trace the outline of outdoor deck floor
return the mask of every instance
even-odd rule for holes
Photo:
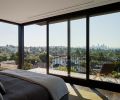
[[[98,81],[107,81],[107,82],[116,83],[116,84],[120,84],[120,78],[119,79],[113,78],[112,77],[103,77],[101,76],[101,79],[98,77],[94,79],[95,75],[90,75],[90,79],[94,80],[93,79],[95,80],[98,80]],[[67,72],[66,71],[53,70],[53,69],[51,69],[49,70],[49,73],[56,74],[56,75],[63,75],[63,76],[67,76]],[[82,79],[85,79],[86,78],[86,74],[83,74],[83,73],[74,73],[74,72],[71,72],[71,77],[82,78]],[[36,73],[42,73],[42,74],[46,74],[46,69],[45,68],[34,68],[34,69],[30,69],[29,71],[36,72]],[[101,80],[102,79],[102,80]]]

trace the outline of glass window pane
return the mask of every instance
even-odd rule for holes
[[[113,13],[99,16],[95,16],[90,18],[90,59],[91,57],[90,62],[90,79],[94,80],[105,81],[115,83],[120,83],[120,37],[119,39],[120,35],[120,12],[116,13]]]
[[[51,24],[49,26],[49,47],[50,45],[49,52],[50,55],[49,56],[50,61],[50,65],[49,72],[54,74],[67,75],[67,66],[66,68],[67,62],[67,22],[65,21],[66,22],[62,22]]]
[[[18,63],[18,26],[16,25],[9,24],[1,22],[0,23],[0,70],[9,69],[17,69]]]
[[[86,18],[82,18],[80,19],[72,20],[71,23],[71,76],[73,77],[82,78],[86,78]]]
[[[23,69],[25,70],[32,69],[33,72],[35,70],[39,72],[44,70],[45,72],[46,70],[46,25],[42,25],[32,24],[34,25],[25,26],[24,41],[25,46],[24,49],[24,64]]]

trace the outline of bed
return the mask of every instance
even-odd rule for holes
[[[64,81],[60,78],[55,76],[49,75],[40,74],[32,72],[22,70],[16,69],[18,70],[7,70],[0,72],[0,81],[3,85],[5,89],[6,93],[2,95],[3,99],[6,100],[68,100],[68,90],[66,86]]]

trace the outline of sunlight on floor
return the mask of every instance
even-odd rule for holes
[[[86,90],[81,89],[77,89],[77,88],[73,86],[68,83],[65,84],[67,85],[69,92],[69,100],[102,100],[96,93],[90,92]]]
[[[102,100],[96,93],[90,92],[83,90],[79,90],[79,92],[83,98],[89,100],[87,99],[92,100]]]

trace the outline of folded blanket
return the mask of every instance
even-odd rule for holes
[[[63,79],[60,78],[55,76],[42,74],[38,73],[31,72],[23,70],[17,69],[15,70],[5,70],[1,72],[0,73],[6,74],[9,75],[23,79],[34,83],[39,84],[43,86],[48,90],[51,95],[53,99],[54,100],[60,100],[64,95],[68,94],[68,90],[66,85]]]

